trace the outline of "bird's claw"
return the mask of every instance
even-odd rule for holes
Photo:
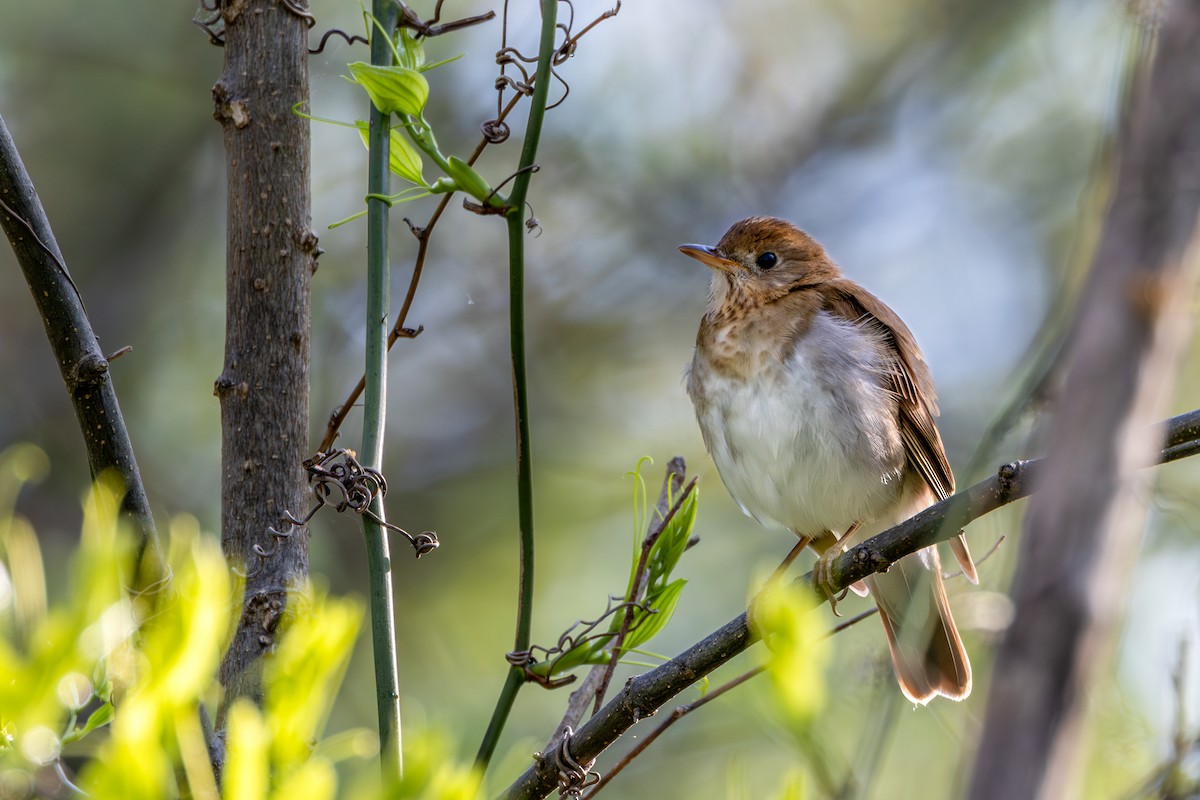
[[[838,602],[846,597],[849,588],[843,589],[840,594],[834,591],[832,580],[832,565],[841,554],[842,549],[839,545],[828,549],[817,558],[813,570],[813,583],[826,595],[835,616],[842,617],[838,609]]]

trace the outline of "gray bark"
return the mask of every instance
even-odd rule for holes
[[[307,456],[309,400],[310,282],[318,258],[317,238],[311,227],[309,122],[291,111],[294,104],[309,100],[306,20],[278,0],[223,0],[221,8],[226,40],[224,71],[214,87],[215,115],[223,129],[228,160],[227,303],[225,362],[215,386],[222,416],[222,545],[232,565],[247,572],[241,620],[219,674],[226,693],[217,725],[223,728],[223,710],[237,696],[260,697],[261,657],[274,645],[276,629],[289,602],[308,574],[308,530],[296,528],[287,539],[276,539],[267,528],[289,529],[279,521],[285,509],[303,517],[307,500],[302,462]],[[256,545],[268,553],[264,558],[254,552]]]

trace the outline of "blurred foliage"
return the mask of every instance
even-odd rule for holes
[[[535,641],[554,640],[566,619],[592,614],[627,567],[625,471],[633,453],[682,454],[707,484],[701,543],[676,570],[691,585],[655,648],[673,654],[737,614],[763,565],[773,566],[792,543],[744,518],[721,487],[702,445],[680,378],[703,306],[708,276],[674,251],[682,241],[713,242],[731,221],[754,212],[786,216],[816,235],[852,276],[894,306],[916,333],[935,373],[944,414],[939,423],[960,478],[992,416],[1018,388],[1013,380],[1045,317],[1063,316],[1073,264],[1086,264],[1108,177],[1102,159],[1128,35],[1125,4],[1090,0],[996,3],[981,0],[626,0],[619,16],[591,31],[561,70],[572,93],[548,118],[531,200],[543,233],[528,243],[527,297],[539,531]],[[222,56],[190,22],[192,8],[153,0],[71,5],[0,0],[0,109],[21,149],[106,351],[135,347],[111,369],[155,507],[191,513],[210,531],[219,520],[219,425],[212,383],[222,367],[224,159],[209,96]],[[486,722],[511,641],[516,532],[503,227],[451,206],[435,234],[409,322],[426,330],[392,352],[387,459],[389,517],[407,528],[438,530],[444,544],[434,558],[394,561],[404,719],[433,718],[467,748]],[[1017,548],[1006,544],[984,565],[979,589],[951,580],[948,589],[975,668],[976,692],[967,702],[884,714],[896,694],[879,625],[869,620],[830,640],[823,705],[810,725],[821,732],[825,769],[838,777],[856,769],[864,739],[881,742],[865,797],[956,797],[968,765]],[[1170,679],[1179,641],[1200,631],[1197,534],[1200,464],[1167,467],[1110,683],[1098,691],[1090,798],[1140,783],[1170,751],[1176,698]],[[43,333],[7,248],[0,249],[0,374],[0,448],[28,440],[50,454],[55,472],[20,496],[20,511],[39,525],[14,539],[12,628],[20,632],[79,590],[68,565],[82,521],[73,499],[89,481],[78,433]],[[711,704],[631,766],[611,790],[628,799],[675,796],[775,797],[798,756],[769,680],[756,680]],[[325,251],[314,279],[313,422],[317,429],[361,374],[362,229],[326,226],[361,209],[363,152],[351,133],[314,125],[314,225]],[[440,101],[424,110],[446,153],[470,153],[481,122],[495,116],[497,22],[426,43],[431,60],[467,54],[426,76]],[[312,565],[334,593],[361,592],[365,567],[352,522],[320,514],[313,522]],[[489,783],[517,775],[561,715],[562,693],[524,691]],[[367,105],[339,77],[364,53],[334,40],[313,59],[313,110],[334,119],[362,119]],[[327,727],[351,730],[374,713],[369,646],[359,638]],[[981,460],[982,465],[1038,454],[1038,428],[1027,414]],[[1020,507],[994,514],[967,529],[977,552],[1020,529]],[[319,28],[362,29],[361,7],[345,0],[311,0]],[[415,247],[401,219],[395,220],[393,288],[404,292]],[[509,43],[531,49],[535,3],[512,4]],[[484,154],[480,171],[499,177],[515,157],[520,122],[511,141]],[[1175,412],[1197,406],[1200,354],[1191,355]],[[449,16],[499,9],[499,3],[468,0],[445,5]],[[405,205],[405,215],[423,225],[436,197]],[[577,18],[588,20],[611,3],[575,0]],[[761,649],[712,676],[715,683],[745,670]],[[1190,692],[1191,719],[1200,718],[1200,692]],[[61,738],[68,713],[46,728]],[[433,2],[412,3],[428,19]]]
[[[806,591],[794,583],[770,583],[752,602],[754,626],[761,631],[768,651],[767,670],[780,701],[779,709],[785,721],[803,729],[810,722],[825,703],[824,673],[829,660],[828,646],[825,642],[825,625],[819,616],[813,613],[813,603]]]
[[[229,633],[238,594],[216,540],[201,534],[194,519],[180,516],[170,523],[171,582],[160,593],[135,596],[125,590],[120,568],[128,561],[131,539],[118,522],[119,496],[112,481],[102,479],[87,496],[80,545],[71,558],[71,590],[59,601],[48,604],[39,584],[41,562],[31,524],[12,509],[21,485],[45,475],[47,458],[38,448],[20,444],[0,453],[0,676],[0,797],[61,796],[78,788],[97,800],[158,800],[170,796],[218,797],[200,705],[217,697],[216,670]],[[302,606],[288,610],[278,646],[266,657],[263,709],[241,699],[230,707],[221,796],[234,800],[301,798],[316,800],[338,796],[337,761],[353,760],[374,770],[375,738],[362,729],[322,736],[364,615],[360,602],[310,590]],[[411,739],[412,765],[402,780],[357,787],[353,797],[394,797],[427,800],[471,800],[478,797],[479,779],[469,767],[456,767],[450,746],[439,737],[419,732]]]

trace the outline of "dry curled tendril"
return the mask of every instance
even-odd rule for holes
[[[288,538],[295,528],[304,526],[322,507],[330,505],[339,513],[349,510],[365,516],[386,529],[398,532],[408,539],[418,558],[438,548],[440,543],[434,531],[425,531],[415,536],[396,525],[387,522],[374,513],[370,506],[376,497],[383,498],[387,490],[386,480],[378,470],[360,465],[353,450],[337,449],[328,453],[320,452],[303,462],[316,503],[303,519],[298,519],[285,509],[281,521],[289,527],[284,532],[269,527],[269,532],[278,539]],[[264,558],[272,554],[255,545],[255,553]]]
[[[439,0],[436,5],[434,17],[428,21],[422,19],[401,0],[394,0],[400,11],[399,25],[411,29],[419,36],[432,37],[458,30],[493,19],[496,13],[492,11],[443,23],[439,21],[444,0]],[[192,22],[207,33],[211,44],[224,47],[225,43],[224,27],[221,12],[220,0],[199,0],[199,10]],[[308,52],[315,55],[323,52],[328,39],[332,36],[339,36],[351,45],[356,43],[369,44],[368,39],[335,28],[327,31],[316,48],[310,48]],[[316,26],[317,20],[311,12],[296,0],[277,0],[290,13],[301,19],[309,31]]]
[[[580,798],[584,789],[588,788],[599,782],[601,775],[591,769],[595,762],[594,759],[585,764],[581,764],[570,754],[570,743],[574,735],[573,728],[567,726],[553,751],[547,754],[535,753],[534,757],[540,761],[552,760],[558,771],[558,792],[560,797]]]
[[[656,609],[652,609],[641,603],[624,601],[619,597],[610,596],[605,612],[594,621],[580,620],[572,624],[559,638],[556,644],[549,648],[536,645],[527,650],[506,653],[506,659],[510,664],[523,670],[526,681],[536,683],[547,689],[555,689],[574,683],[576,675],[567,675],[557,678],[553,677],[556,664],[568,653],[590,643],[606,642],[617,638],[617,631],[594,632],[615,615],[628,609],[638,609],[648,615],[658,613]],[[549,662],[549,668],[544,675],[534,670],[534,665]]]
[[[523,65],[536,64],[538,58],[528,56],[508,44],[508,4],[506,0],[502,20],[501,46],[495,55],[496,64],[501,68],[493,86],[497,93],[497,109],[495,117],[481,124],[481,133],[490,144],[501,144],[509,138],[511,131],[504,119],[504,92],[510,90],[525,96],[532,95],[536,75]],[[602,13],[575,34],[575,10],[572,0],[557,0],[567,6],[569,14],[567,23],[559,22],[556,28],[562,33],[562,42],[556,45],[551,58],[550,74],[563,88],[563,94],[544,110],[549,111],[563,103],[569,94],[571,85],[556,70],[575,54],[580,39],[598,24],[617,15],[621,8],[621,0],[617,0],[614,7]],[[510,66],[520,73],[520,78],[515,78],[506,72]]]

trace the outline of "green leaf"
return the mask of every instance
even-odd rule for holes
[[[669,522],[652,549],[649,560],[650,586],[660,585],[668,579],[682,556],[692,533],[697,515],[697,497],[698,489],[694,488]]]
[[[567,671],[582,664],[589,663],[598,650],[594,641],[585,641],[565,653],[555,661],[547,662],[547,669],[551,671],[551,677]]]
[[[682,590],[687,583],[686,579],[678,579],[663,588],[652,597],[647,597],[646,605],[654,609],[654,613],[638,612],[635,616],[635,626],[627,638],[622,648],[623,653],[639,647],[649,641],[663,629],[672,616],[678,603]]]
[[[392,128],[389,137],[389,168],[391,172],[404,179],[419,186],[429,188],[423,177],[423,163],[419,153],[411,146],[399,128]],[[356,124],[364,145],[369,148],[369,123],[359,119]]]
[[[459,54],[441,60],[431,64],[423,65],[418,68],[420,72],[426,72],[438,67],[458,60],[466,54]]]
[[[417,70],[422,70],[425,60],[423,45],[407,28],[402,27],[399,31],[398,63],[405,68]]]
[[[115,713],[115,708],[110,702],[106,702],[91,713],[83,727],[68,732],[62,739],[64,745],[77,742],[93,731],[111,722]]]
[[[378,66],[363,62],[355,62],[347,65],[352,75],[348,80],[361,86],[367,91],[374,106],[383,114],[397,113],[416,116],[420,114],[428,98],[429,92],[428,82],[419,71],[401,66]]]

